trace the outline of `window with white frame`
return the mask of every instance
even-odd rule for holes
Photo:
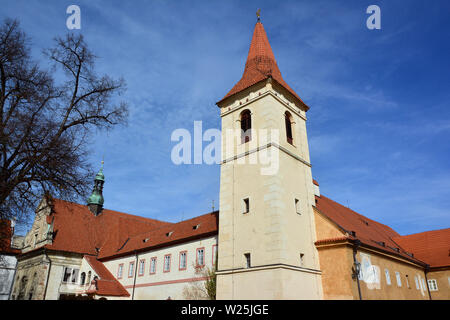
[[[139,266],[138,273],[141,277],[144,273],[145,267],[145,261],[144,259],[139,261]]]
[[[428,282],[428,286],[430,291],[438,291],[437,281],[434,279],[429,279]]]
[[[395,272],[396,276],[397,286],[400,287],[402,286],[401,277],[399,272]]]
[[[152,274],[156,273],[156,265],[157,259],[156,257],[152,257],[150,261],[150,274]]]
[[[187,252],[185,251],[181,252],[180,253],[180,257],[179,268],[180,270],[184,270],[186,269],[187,261]]]
[[[121,279],[123,275],[123,264],[119,264],[118,268],[117,277],[119,279]]]
[[[129,263],[129,271],[128,276],[129,278],[133,277],[134,271],[134,262],[135,261]]]
[[[416,289],[419,290],[420,288],[418,276],[416,276],[414,277],[415,281]]]
[[[201,249],[197,249],[197,264],[198,266],[202,266],[205,265],[204,250],[204,248],[199,248]]]
[[[391,283],[390,274],[388,269],[385,269],[385,273],[386,281],[387,285],[391,285]]]
[[[64,271],[63,280],[61,280],[65,283],[77,283],[79,269],[75,268],[67,267],[65,267]]]
[[[165,255],[164,258],[164,266],[163,270],[164,272],[168,272],[170,271],[171,255]]]

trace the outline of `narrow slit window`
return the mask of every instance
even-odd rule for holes
[[[295,209],[297,214],[301,214],[300,205],[300,201],[297,199],[295,199]]]
[[[245,198],[244,200],[243,198],[243,214],[249,213],[250,206],[249,202],[249,198]]]
[[[304,264],[304,254],[302,253],[300,253],[300,266],[303,266]]]
[[[246,268],[250,268],[251,266],[251,257],[250,253],[245,253],[244,256],[245,258]]]

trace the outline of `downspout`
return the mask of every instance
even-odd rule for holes
[[[427,274],[429,271],[429,265],[426,265],[424,275],[425,275],[426,285],[430,301],[431,299],[432,301],[431,293],[429,289],[428,283]]]
[[[359,240],[355,240],[353,250],[353,259],[355,270],[356,279],[358,288],[359,300],[362,300],[361,290],[360,286],[359,277],[359,270],[357,270],[357,266],[358,262],[356,259],[356,256],[357,250],[361,243]]]
[[[51,268],[52,262],[48,255],[45,246],[44,249],[44,253],[49,262],[49,267],[47,275],[46,283],[44,293],[43,300],[46,300],[46,296],[48,285],[48,280],[49,282]]]
[[[137,275],[138,263],[138,255],[135,249],[134,253],[135,251],[136,260],[135,265],[135,269],[134,280],[133,285],[132,296],[131,300],[134,300],[134,296],[136,280]]]
[[[11,284],[8,300],[11,300],[12,295],[14,287],[16,275],[17,271],[18,263],[17,255],[16,258],[16,260],[14,270],[13,280]]]

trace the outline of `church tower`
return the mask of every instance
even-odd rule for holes
[[[321,273],[319,269],[318,253],[315,247],[315,229],[313,207],[315,200],[306,129],[306,112],[309,108],[282,78],[264,28],[258,16],[242,78],[218,104],[222,121],[222,159],[221,163],[217,285],[217,299],[322,299]]]
[[[94,180],[94,187],[92,193],[88,199],[87,202],[90,211],[96,216],[97,216],[102,212],[104,200],[103,195],[103,187],[105,180],[105,178],[103,172],[103,162],[102,160],[102,165]]]

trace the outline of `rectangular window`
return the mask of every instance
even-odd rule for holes
[[[244,200],[243,198],[243,214],[249,213],[249,209],[250,207],[249,202],[249,198],[245,198]]]
[[[140,276],[144,275],[145,265],[145,259],[143,259],[139,261],[139,265],[138,274]]]
[[[429,280],[428,281],[428,286],[430,291],[438,291],[437,281],[435,279],[431,279]]]
[[[404,276],[406,277],[406,280],[407,288],[410,288],[409,279],[408,275]]]
[[[134,271],[134,261],[129,263],[129,268],[128,277],[131,278],[133,277]]]
[[[420,288],[419,284],[419,280],[417,276],[415,276],[415,281],[416,289],[419,290]]]
[[[78,277],[79,269],[67,267],[65,267],[63,278],[63,282],[66,283],[77,283],[78,279]]]
[[[389,271],[388,269],[385,269],[385,273],[386,281],[387,285],[391,285],[391,283]]]
[[[163,272],[170,272],[171,256],[170,254],[164,256],[164,265]]]
[[[123,264],[119,264],[118,268],[117,277],[119,279],[121,279],[123,275]]]
[[[300,205],[300,201],[297,199],[295,199],[295,209],[297,214],[301,214]]]
[[[300,266],[303,266],[304,264],[304,254],[302,253],[300,253]]]
[[[205,265],[204,252],[204,248],[200,248],[198,249],[197,250],[197,266],[203,266]]]
[[[184,252],[180,252],[179,263],[179,270],[186,270],[187,262],[187,251],[182,251]]]
[[[399,272],[395,272],[396,276],[397,286],[400,287],[402,286],[400,274]]]
[[[155,274],[156,272],[156,265],[157,259],[156,257],[152,257],[150,261],[150,274]]]
[[[63,283],[64,282],[66,283],[70,281],[70,279],[72,272],[72,268],[66,267],[65,268],[63,279]]]
[[[251,266],[251,257],[250,253],[245,253],[244,255],[246,264],[246,268],[250,268]]]

